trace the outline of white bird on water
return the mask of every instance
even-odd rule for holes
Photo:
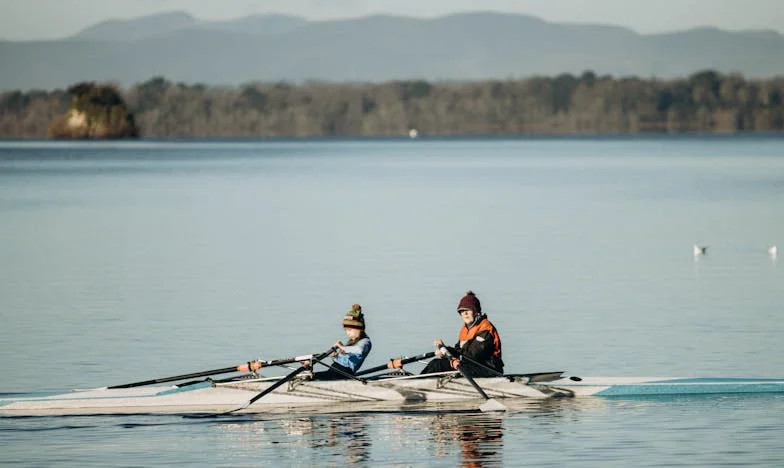
[[[775,245],[768,247],[768,252],[770,256],[774,258],[777,257],[777,248]]]
[[[693,247],[693,253],[695,257],[698,256],[703,255],[707,253],[708,246],[700,246],[696,244]]]

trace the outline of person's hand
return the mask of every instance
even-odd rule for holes
[[[307,370],[310,370],[312,367],[312,362],[309,360],[307,360],[302,362],[302,366]]]
[[[337,341],[334,345],[335,348],[338,348],[330,354],[330,358],[334,359],[340,354],[345,352],[345,348],[344,344],[340,341]]]
[[[458,370],[458,367],[460,363],[459,359],[453,358],[455,359],[451,359],[450,363],[451,367],[455,370]]]
[[[434,345],[436,350],[436,354],[440,356],[442,356],[444,355],[441,350],[441,347],[443,347],[443,341],[439,339],[435,339],[437,340],[434,340]]]

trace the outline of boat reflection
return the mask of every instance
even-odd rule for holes
[[[254,415],[221,422],[217,425],[221,445],[231,447],[231,452],[241,458],[246,457],[265,462],[296,458],[298,465],[334,466],[353,465],[385,465],[422,466],[445,464],[472,467],[496,466],[504,464],[505,432],[509,424],[520,426],[520,419],[528,420],[524,425],[538,432],[550,430],[556,421],[560,424],[578,421],[584,417],[586,410],[593,411],[612,403],[598,399],[583,401],[568,399],[503,401],[509,408],[508,412],[483,413],[478,410],[479,399],[473,406],[457,405],[431,405],[424,407],[377,408],[351,413],[322,413],[306,415]]]

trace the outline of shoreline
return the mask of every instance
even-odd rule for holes
[[[493,141],[584,141],[588,142],[597,141],[609,142],[636,141],[719,141],[742,140],[784,140],[784,132],[776,132],[702,133],[664,133],[642,132],[640,133],[604,134],[521,134],[509,135],[505,134],[459,135],[428,135],[411,138],[407,136],[388,135],[370,136],[317,136],[243,137],[145,137],[133,139],[68,139],[46,138],[0,138],[0,145],[20,143],[50,143],[74,145],[87,144],[126,144],[130,145],[144,143],[259,143],[342,142],[403,142],[407,143]]]
[[[567,74],[510,81],[488,81],[435,83],[419,80],[360,85],[321,83],[293,86],[289,84],[250,84],[241,88],[229,89],[173,83],[160,76],[126,90],[115,89],[116,100],[124,102],[140,138],[401,138],[405,139],[446,138],[615,137],[622,135],[695,135],[784,134],[784,78],[757,80],[705,70],[677,80],[662,81],[654,79],[600,77],[588,71],[579,76]],[[62,91],[27,93],[15,92],[0,94],[0,138],[45,138],[54,119],[68,112],[71,96]],[[78,84],[73,90],[97,85],[93,82]],[[123,119],[113,117],[114,127],[121,126]]]

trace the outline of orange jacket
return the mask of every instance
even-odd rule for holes
[[[459,341],[457,345],[463,355],[503,373],[502,348],[500,335],[492,323],[485,316],[479,323],[471,327],[465,326],[461,327],[459,335]]]

